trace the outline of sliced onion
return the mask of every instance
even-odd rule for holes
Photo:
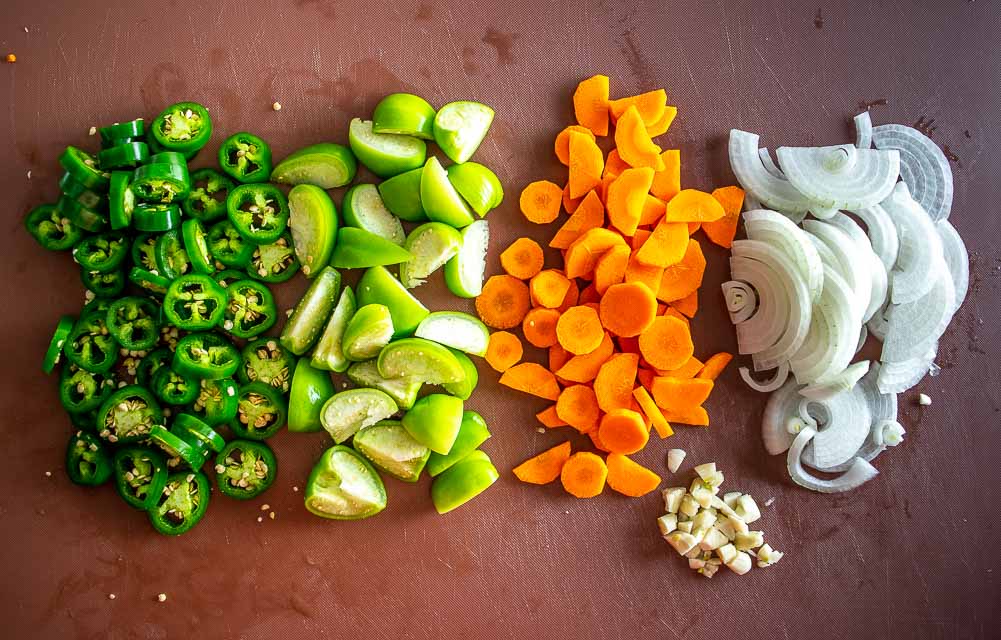
[[[811,325],[805,344],[812,344],[811,334],[818,333],[824,337],[820,341],[821,349],[814,351],[801,350],[795,354],[790,363],[790,368],[800,383],[805,384],[821,381],[842,371],[847,367],[853,356],[860,324],[855,316],[851,299],[852,293],[842,278],[830,267],[826,267],[824,288],[820,299],[813,309],[813,316],[822,316],[823,322],[814,323],[811,318]]]
[[[861,447],[869,433],[872,422],[872,418],[864,393],[856,386],[850,390],[821,401],[806,399],[801,400],[800,415],[814,418],[820,427],[803,462],[819,470],[825,470],[850,460]]]
[[[785,291],[778,283],[779,277],[770,266],[755,260],[733,255],[730,259],[731,273],[733,278],[749,283],[756,290],[758,303],[754,314],[747,319],[735,325],[738,342],[738,352],[743,355],[758,352],[776,343],[783,334],[791,303]]]
[[[969,256],[964,242],[954,227],[946,220],[940,220],[934,225],[942,241],[944,258],[952,278],[954,286],[954,297],[953,314],[960,308],[967,295],[969,283]]]
[[[859,336],[858,342],[855,351],[856,355],[861,351],[865,344],[868,337],[868,331],[866,325],[862,325]]]
[[[897,394],[905,392],[912,388],[922,380],[929,371],[937,352],[937,343],[920,357],[898,362],[885,362],[881,364],[877,381],[877,387],[882,394]]]
[[[869,270],[871,277],[870,297],[868,306],[863,314],[863,321],[868,321],[883,304],[887,294],[888,282],[887,272],[879,258],[874,252],[868,236],[854,220],[845,214],[838,212],[827,221],[846,233],[855,243],[859,253],[868,255],[872,266]]]
[[[795,439],[787,454],[787,470],[795,483],[805,488],[822,493],[837,493],[852,490],[878,475],[878,471],[870,464],[861,458],[856,458],[850,469],[839,477],[829,480],[818,478],[807,472],[802,466],[801,457],[806,446],[818,433],[808,426],[800,432]]]
[[[787,427],[789,419],[796,416],[801,398],[798,392],[800,385],[790,378],[777,390],[771,394],[766,405],[762,425],[762,437],[766,451],[771,455],[777,455],[787,451],[795,438],[795,434],[790,433]]]
[[[948,326],[954,309],[955,293],[952,277],[948,272],[928,275],[929,279],[933,280],[933,287],[926,295],[916,301],[898,305],[891,305],[887,312],[888,327],[880,359],[884,362],[901,362],[919,357],[935,344]]]
[[[888,323],[886,319],[886,315],[889,305],[888,299],[882,308],[875,313],[866,324],[869,333],[881,342],[885,340]]]
[[[853,120],[856,133],[856,141],[855,146],[860,149],[870,149],[872,146],[872,130],[873,128],[869,112],[865,111],[855,116]]]
[[[763,164],[758,152],[759,135],[734,129],[730,133],[728,149],[731,167],[738,181],[745,190],[766,207],[787,214],[805,214],[813,203],[793,186],[788,180],[778,178],[770,173]]]
[[[870,361],[862,361],[853,364],[840,373],[834,376],[824,383],[816,383],[803,387],[799,394],[806,398],[817,401],[827,400],[839,394],[852,390],[861,378],[869,371]]]
[[[823,267],[820,256],[804,231],[785,216],[770,210],[755,210],[746,212],[744,216],[745,228],[748,239],[765,242],[779,249],[797,266],[809,289],[811,302],[819,299],[823,284]]]
[[[755,313],[757,306],[757,296],[753,288],[748,283],[731,280],[723,283],[721,286],[728,311],[733,324],[743,322],[749,318]]]
[[[850,237],[832,224],[815,220],[807,220],[802,224],[807,231],[826,245],[836,260],[836,264],[832,264],[852,289],[852,305],[859,323],[864,318],[871,296],[872,280],[867,269],[860,268],[860,265],[870,265],[871,261],[868,255],[852,241]]]
[[[894,150],[858,149],[850,144],[825,147],[780,147],[776,153],[779,165],[791,185],[815,204],[827,209],[859,209],[877,204],[889,195],[900,174],[900,153]]]
[[[763,147],[758,150],[758,154],[763,166],[768,173],[774,177],[783,180],[787,180],[779,167],[774,161],[768,149]]]
[[[942,271],[944,260],[942,242],[931,219],[926,212],[911,196],[905,183],[898,183],[893,192],[881,205],[897,228],[899,243],[898,257],[890,277],[891,301],[896,304],[912,302],[926,295],[936,281],[927,275]]]
[[[872,362],[868,372],[860,381],[858,385],[864,396],[874,422],[884,420],[896,420],[898,415],[898,399],[896,393],[886,393],[879,390],[877,383],[880,373],[884,365],[877,362]]]
[[[950,213],[953,199],[953,176],[949,162],[942,150],[927,136],[915,128],[897,124],[877,126],[872,131],[873,142],[878,149],[898,150],[900,157],[900,176],[907,183],[916,199],[934,221],[947,219]]]
[[[874,206],[857,210],[853,212],[865,223],[872,250],[878,255],[886,270],[892,269],[897,259],[899,247],[899,242],[897,230],[891,218],[879,204]]]
[[[755,380],[748,367],[743,367],[739,368],[739,372],[742,378],[749,387],[756,391],[768,393],[780,388],[786,382],[789,372],[789,366],[787,362],[781,364],[775,368],[775,372],[772,378],[762,382]]]

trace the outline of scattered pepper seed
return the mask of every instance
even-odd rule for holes
[[[30,180],[31,178],[32,171],[29,169],[27,172],[27,179]]]
[[[160,602],[164,602],[167,600],[167,596],[165,593],[162,593],[158,594],[157,599]]]
[[[297,486],[293,486],[293,490],[294,492],[298,492],[299,491],[299,487]]]
[[[50,477],[52,476],[52,472],[50,471],[45,471],[45,475],[46,477]]]
[[[270,509],[270,505],[266,503],[264,504],[262,504],[260,508],[262,512],[263,511],[267,511]]]
[[[263,517],[259,517],[261,516],[257,517],[257,522],[259,523],[263,522]]]
[[[272,511],[269,514],[270,519],[274,520],[276,517],[276,512]]]
[[[537,433],[544,434],[546,431],[547,430],[543,427],[537,427],[536,429]]]
[[[280,111],[282,107],[283,106],[277,101],[273,103],[272,108],[275,111]]]
[[[89,129],[88,135],[93,136],[97,133],[97,129],[95,126],[91,126]]]
[[[108,595],[108,599],[110,600],[114,600],[116,598],[116,594],[114,593],[109,593]]]

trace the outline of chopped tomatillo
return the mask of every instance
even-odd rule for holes
[[[176,346],[171,367],[180,374],[202,379],[217,379],[231,377],[237,370],[240,363],[240,355],[235,346],[223,337],[211,332],[192,333],[180,339]]]
[[[287,201],[283,193],[275,186],[268,184],[244,184],[232,190],[227,198],[227,214],[235,229],[247,240],[257,244],[275,243],[287,228],[289,213]]]
[[[219,324],[223,317],[226,305],[226,292],[210,276],[191,274],[177,277],[169,287],[163,303],[163,311],[169,321],[180,329],[195,331],[210,329]]]
[[[226,302],[222,325],[223,329],[237,338],[252,338],[270,329],[277,321],[277,309],[272,295],[267,286],[252,280],[243,279],[231,283],[225,288]]]
[[[160,452],[141,446],[127,446],[116,451],[113,462],[114,476],[117,491],[126,503],[137,509],[146,510],[153,506],[167,482],[168,470],[166,460]]]
[[[137,385],[128,385],[113,392],[103,403],[98,411],[96,424],[98,435],[112,444],[138,441],[148,436],[155,425],[162,423],[163,415],[161,408],[147,389]]]
[[[280,390],[283,394],[289,392],[291,376],[296,364],[296,356],[272,338],[262,338],[248,343],[242,350],[242,364],[237,372],[237,376],[242,385],[251,382],[261,382]]]
[[[148,510],[151,523],[157,532],[167,535],[179,535],[189,530],[202,519],[207,509],[210,495],[209,482],[206,476],[200,472],[180,472],[168,476],[166,484],[154,506]]]
[[[417,482],[431,454],[430,449],[413,438],[399,422],[385,420],[358,432],[353,438],[353,447],[380,469],[402,481],[412,483]]]
[[[371,464],[362,456],[350,448],[338,445],[330,448],[322,455],[310,474],[305,491],[305,506],[311,513],[324,518],[348,520],[365,518],[375,515],[385,508],[387,500],[384,484]]]
[[[111,476],[113,471],[112,460],[104,445],[91,434],[78,430],[69,440],[66,455],[66,468],[68,476],[75,484],[87,486],[95,486],[105,483]]]
[[[223,171],[239,182],[244,184],[266,182],[272,171],[272,157],[270,148],[262,139],[247,132],[239,132],[226,139],[219,148],[218,156],[219,164]]]
[[[217,474],[217,485],[221,493],[229,497],[239,499],[250,499],[259,495],[269,488],[276,478],[277,466],[274,454],[269,446],[262,442],[243,440],[234,440],[226,445],[216,458],[215,470]]]
[[[330,314],[336,303],[340,291],[341,279],[340,273],[331,267],[325,267],[316,276],[285,324],[280,339],[281,344],[297,355],[304,355],[316,341],[324,327]]]
[[[264,440],[272,436],[285,424],[287,412],[287,405],[281,392],[269,385],[258,381],[241,386],[238,395],[237,419],[230,425],[232,430],[238,437],[256,440]]]

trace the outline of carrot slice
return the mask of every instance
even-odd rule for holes
[[[690,329],[691,325],[689,318],[688,318],[672,307],[665,306],[664,311],[658,315],[673,317],[684,323],[686,327]]]
[[[666,210],[666,203],[663,201],[647,193],[645,198],[639,221],[639,225],[654,225],[663,217]]]
[[[612,149],[609,153],[605,160],[605,167],[601,178],[611,177],[613,178],[621,174],[622,171],[629,168],[629,165],[623,161],[617,149]]]
[[[630,250],[628,246],[622,245],[616,245],[604,253],[597,261],[594,274],[594,285],[597,293],[602,296],[609,287],[623,281],[627,264],[630,256]]]
[[[626,409],[630,407],[638,366],[639,356],[631,353],[615,354],[602,365],[594,381],[594,389],[598,404],[602,411],[610,412],[616,409]]]
[[[718,377],[731,361],[733,357],[730,353],[722,352],[714,355],[708,359],[703,367],[698,373],[696,378],[707,379],[715,381]]]
[[[657,373],[647,368],[640,368],[637,374],[637,378],[641,385],[645,390],[649,391],[652,386],[652,382]]]
[[[631,337],[640,335],[652,325],[656,319],[657,303],[652,291],[642,282],[625,282],[610,286],[602,297],[599,307],[599,314],[602,325],[615,336]]]
[[[559,418],[558,414],[556,412],[556,405],[554,404],[541,411],[536,414],[537,420],[547,428],[556,428],[564,426],[568,426],[566,422]]]
[[[562,313],[571,307],[577,305],[578,303],[580,292],[576,280],[569,280],[570,285],[566,293],[561,304],[559,305],[558,310]]]
[[[529,288],[525,283],[509,275],[503,274],[490,277],[484,285],[481,294],[475,299],[475,307],[482,321],[489,326],[498,329],[509,329],[519,325],[530,308]]]
[[[640,262],[649,266],[664,268],[679,262],[684,258],[689,241],[688,226],[684,223],[667,221],[666,219],[661,219],[646,242],[639,249],[636,254],[636,259]]]
[[[685,297],[671,302],[670,305],[681,313],[689,318],[694,318],[698,310],[698,291],[697,289]]]
[[[635,106],[644,124],[648,127],[658,122],[664,115],[667,100],[666,93],[662,88],[649,92],[612,100],[608,102],[609,111],[614,122],[619,120],[630,106]]]
[[[499,383],[515,390],[546,399],[556,401],[560,394],[559,384],[552,373],[537,363],[520,363],[506,370],[501,376]]]
[[[651,138],[665,134],[669,129],[677,115],[677,107],[668,105],[665,108],[663,116],[655,123],[647,125],[647,130]]]
[[[667,302],[672,302],[689,296],[701,286],[706,266],[706,261],[698,241],[689,238],[686,252],[681,261],[665,268],[657,293],[658,299]]]
[[[556,372],[560,369],[569,361],[572,356],[560,344],[555,344],[548,348],[548,367],[550,371]]]
[[[640,386],[633,390],[633,396],[649,420],[661,439],[663,439],[673,435],[673,430],[660,409],[653,400],[644,386]]]
[[[539,180],[531,183],[524,188],[520,195],[519,203],[520,209],[525,218],[531,222],[538,224],[548,224],[558,217],[562,200],[562,189],[557,185],[547,180]]]
[[[537,242],[527,237],[517,238],[500,256],[501,267],[510,275],[521,280],[530,279],[540,272],[544,263],[544,255],[542,249]]]
[[[654,175],[654,171],[648,167],[626,169],[612,181],[608,188],[607,203],[609,222],[626,236],[632,236],[640,222],[647,197]]]
[[[617,244],[625,244],[623,237],[614,231],[602,228],[593,228],[585,232],[568,247],[565,259],[565,275],[569,278],[588,277],[592,274],[598,256]]]
[[[547,484],[559,478],[564,465],[571,456],[571,443],[567,441],[541,453],[536,456],[525,461],[513,469],[514,475],[523,482],[534,484]]]
[[[622,454],[630,454],[642,450],[646,445],[649,439],[649,432],[642,415],[628,408],[614,410],[605,414],[601,419],[599,430],[599,436],[602,442],[610,452]]]
[[[597,313],[588,306],[580,305],[570,308],[560,316],[556,325],[556,332],[559,342],[568,352],[578,355],[590,353],[599,347],[605,334]]]
[[[636,250],[634,250],[627,265],[624,280],[626,282],[638,282],[646,285],[652,292],[656,292],[659,288],[664,269],[660,267],[646,265],[639,262],[636,257]]]
[[[624,353],[631,353],[640,355],[637,337],[632,337],[618,336],[616,338],[616,342],[619,348],[619,352]]]
[[[650,493],[658,488],[661,482],[661,477],[651,470],[618,453],[612,453],[607,456],[607,483],[610,488],[619,493],[631,497],[640,497]]]
[[[604,159],[601,151],[593,138],[577,132],[570,132],[569,137],[570,162],[569,167],[569,185],[571,198],[582,197],[597,186],[600,182],[604,166]]]
[[[606,333],[601,343],[597,349],[588,354],[574,356],[555,372],[558,377],[572,382],[587,383],[594,380],[605,361],[613,355],[614,346],[610,336]]]
[[[650,229],[638,228],[631,238],[630,246],[633,251],[634,252],[639,249],[652,233]]]
[[[559,271],[554,269],[549,269],[538,272],[529,282],[531,303],[535,306],[550,308],[558,308],[563,301],[571,285],[571,281]]]
[[[600,441],[599,430],[595,429],[587,434],[591,441],[594,447],[599,451],[607,453],[609,452],[607,448],[601,440]]]
[[[579,297],[578,304],[582,305],[586,305],[599,302],[601,297],[597,293],[595,285],[591,283],[582,290]]]
[[[556,404],[556,412],[559,418],[582,433],[587,433],[597,428],[600,417],[600,410],[594,392],[591,387],[581,384],[575,384],[562,390]]]
[[[660,157],[664,164],[664,169],[656,172],[655,176],[651,189],[651,193],[665,202],[670,200],[680,192],[680,151],[676,149],[663,150]]]
[[[694,378],[684,379],[662,376],[656,376],[653,381],[651,393],[657,405],[664,409],[678,410],[683,409],[688,409],[702,405],[708,397],[714,386],[714,381],[707,379]]]
[[[682,366],[675,369],[663,371],[661,375],[682,379],[689,379],[695,377],[698,372],[703,368],[704,364],[697,358],[693,356],[686,361]]]
[[[673,222],[711,222],[724,217],[725,212],[722,206],[712,195],[696,189],[684,189],[667,202],[664,219]]]
[[[737,186],[729,186],[714,190],[712,195],[722,206],[725,212],[724,217],[712,222],[702,224],[702,228],[711,241],[718,245],[729,249],[735,236],[744,199],[745,192]]]
[[[640,350],[644,359],[657,369],[675,369],[683,365],[693,354],[694,348],[688,326],[682,321],[670,316],[665,315],[656,318],[647,329],[642,332],[639,337]]]
[[[701,227],[703,223],[699,222],[688,222],[687,224],[689,236],[694,235]]]
[[[570,151],[569,148],[570,132],[576,132],[589,136],[592,140],[596,139],[594,133],[589,129],[583,126],[577,125],[570,125],[562,130],[556,137],[554,143],[554,148],[556,156],[563,165],[569,166]]]
[[[596,191],[592,190],[586,194],[572,212],[570,217],[557,232],[549,244],[551,248],[566,249],[581,235],[591,229],[603,226],[604,222],[604,206]]]
[[[609,78],[603,75],[596,75],[579,83],[573,95],[574,112],[578,123],[592,131],[595,135],[604,136],[608,134]]]
[[[542,307],[538,307],[530,310],[525,317],[522,324],[523,333],[527,341],[534,346],[540,348],[547,348],[557,344],[556,325],[561,315],[558,310]]]
[[[597,496],[603,491],[607,476],[607,468],[604,461],[596,454],[589,452],[576,452],[563,465],[560,476],[562,485],[567,492],[578,498],[591,498]]]
[[[518,363],[523,356],[523,347],[521,341],[516,335],[506,331],[497,331],[490,334],[486,352],[484,356],[490,366],[499,372],[503,372]]]
[[[563,207],[568,213],[572,214],[576,211],[583,199],[584,198],[572,198],[570,195],[570,185],[569,182],[564,186],[562,193],[562,203]]]
[[[693,426],[709,426],[709,417],[704,407],[700,406],[674,409],[668,408],[662,408],[665,418],[675,424],[681,424]]]
[[[664,170],[666,166],[660,156],[662,151],[660,147],[653,143],[635,106],[630,106],[617,122],[615,133],[615,140],[616,146],[623,161],[633,167],[648,167],[658,171]]]

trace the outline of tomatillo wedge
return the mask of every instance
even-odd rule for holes
[[[309,184],[299,184],[291,189],[288,195],[288,205],[290,213],[288,225],[291,231],[294,247],[304,275],[312,277],[327,265],[337,240],[337,233],[339,225],[338,214],[333,202],[322,188]]]
[[[397,245],[403,245],[406,237],[400,220],[386,207],[376,186],[372,184],[359,184],[350,188],[344,196],[343,203],[343,209],[344,221],[347,226],[363,229],[383,238]]]
[[[323,406],[320,415],[321,423],[336,443],[340,444],[353,436],[357,432],[397,413],[398,407],[389,395],[376,389],[351,389],[334,394]]]
[[[434,120],[434,139],[445,154],[455,163],[463,163],[470,159],[486,136],[494,117],[494,110],[483,104],[470,101],[457,101],[446,104],[439,109]]]
[[[111,455],[105,445],[91,434],[81,431],[77,431],[68,442],[65,460],[66,470],[69,477],[75,484],[86,486],[98,486],[111,478],[114,469]]]
[[[448,454],[432,453],[428,462],[428,470],[432,477],[437,476],[464,458],[491,437],[487,424],[479,414],[473,411],[464,411],[458,434]]]
[[[180,535],[189,530],[201,520],[207,510],[210,496],[210,487],[208,479],[203,473],[196,471],[174,473],[168,477],[164,488],[154,505],[148,511],[149,517],[154,529],[159,533],[166,535]]]
[[[329,398],[334,395],[335,390],[329,372],[312,367],[304,358],[297,363],[292,379],[289,403],[288,428],[289,432],[314,432],[323,430],[320,415],[322,407]]]
[[[387,500],[384,484],[372,465],[360,454],[346,446],[335,446],[325,451],[314,467],[307,482],[304,501],[306,509],[315,515],[326,518],[344,520],[362,519],[375,515],[385,508]]]
[[[441,384],[458,382],[464,379],[465,373],[460,362],[446,346],[421,338],[404,338],[390,343],[380,352],[377,362],[380,375],[386,378],[413,377],[429,384]]]
[[[377,389],[389,395],[396,403],[399,408],[405,410],[412,407],[423,384],[421,380],[412,377],[384,378],[379,373],[376,359],[352,364],[346,371],[346,375],[356,386]]]
[[[404,248],[380,236],[360,228],[344,227],[337,232],[337,243],[330,257],[330,265],[337,268],[364,268],[405,263],[412,259],[411,253]]]
[[[446,263],[444,272],[446,285],[455,296],[466,298],[474,298],[482,292],[483,281],[486,268],[486,257],[489,240],[489,228],[486,220],[479,220],[464,228],[461,232],[462,243],[458,252]]]
[[[436,157],[430,157],[424,167],[421,178],[420,192],[422,205],[427,216],[430,220],[444,223],[456,228],[462,228],[474,222],[473,212],[449,181],[447,173]]]
[[[475,162],[466,162],[448,167],[447,172],[449,180],[455,189],[476,213],[482,218],[492,209],[499,205],[503,199],[503,188],[500,181],[494,172],[485,166]]]
[[[430,449],[417,441],[409,434],[399,421],[383,421],[356,433],[352,446],[357,452],[362,454],[379,469],[402,481],[412,483],[417,482],[431,454]]]
[[[377,187],[384,204],[389,211],[402,220],[413,222],[427,221],[427,217],[420,200],[420,185],[423,167],[419,167],[382,181]]]
[[[316,341],[326,324],[331,312],[335,305],[340,291],[341,279],[340,273],[331,267],[325,267],[315,278],[287,321],[280,337],[280,343],[296,355],[303,355]]]
[[[281,392],[273,387],[262,382],[252,382],[240,387],[238,394],[238,400],[237,419],[231,423],[231,429],[238,437],[255,440],[264,440],[272,436],[286,423],[287,409],[287,404]]]
[[[269,446],[263,442],[244,440],[234,440],[221,449],[216,458],[214,468],[217,475],[217,484],[222,494],[235,499],[246,500],[258,496],[270,487],[276,478],[277,466],[275,455]]]
[[[463,401],[457,397],[441,394],[430,394],[419,399],[403,417],[401,422],[407,431],[413,438],[433,451],[444,455],[449,453],[459,432],[463,413]]]
[[[167,481],[168,471],[165,457],[159,452],[144,446],[129,446],[116,451],[113,460],[114,477],[117,491],[126,503],[136,509],[145,510],[153,506],[161,494]]]
[[[384,267],[378,266],[367,269],[358,283],[356,290],[357,302],[359,306],[375,303],[383,304],[388,307],[392,316],[396,337],[411,336],[419,323],[429,314],[429,310],[415,297]]]
[[[369,304],[359,308],[349,322],[342,335],[342,349],[345,357],[353,361],[364,361],[377,357],[381,351],[392,339],[394,332],[392,317],[387,306],[380,304]]]
[[[422,285],[431,274],[446,264],[458,251],[461,245],[461,237],[458,231],[448,225],[437,222],[429,222],[419,226],[412,231],[407,238],[404,248],[412,254],[413,258],[400,266],[400,280],[407,289]]]
[[[405,93],[395,93],[386,96],[378,103],[373,112],[372,128],[375,133],[410,135],[426,140],[433,140],[433,126],[436,113],[432,105],[422,98],[413,94]]]
[[[442,385],[446,392],[463,400],[468,400],[474,391],[478,383],[478,372],[476,366],[470,358],[464,353],[456,349],[448,348],[451,352],[461,364],[465,374],[463,380],[451,383],[446,383]]]
[[[314,368],[328,371],[343,372],[349,367],[350,362],[344,354],[342,340],[345,328],[350,320],[354,315],[356,308],[355,296],[350,286],[345,286],[331,315],[322,334],[317,342],[312,355],[311,364]]]
[[[299,149],[285,158],[275,166],[270,178],[271,182],[292,185],[309,185],[324,189],[331,189],[349,184],[355,177],[357,169],[357,162],[350,149],[342,145],[333,143],[319,143]]]
[[[443,311],[430,313],[420,324],[415,332],[416,337],[428,339],[443,345],[457,349],[464,352],[482,357],[486,352],[489,339],[489,329],[477,318],[464,312]]]
[[[63,347],[76,321],[74,317],[65,315],[60,318],[52,337],[43,360],[42,367],[43,371],[47,374],[52,372],[61,359],[63,354]]]
[[[499,477],[498,471],[484,452],[478,450],[469,454],[463,459],[446,470],[433,480],[431,490],[432,501],[438,514],[445,514],[473,499],[492,485]]]
[[[427,154],[426,143],[422,140],[414,137],[389,134],[380,134],[372,131],[372,122],[355,118],[349,124],[349,144],[356,158],[366,167],[381,178],[387,178],[421,166],[425,161]]]

